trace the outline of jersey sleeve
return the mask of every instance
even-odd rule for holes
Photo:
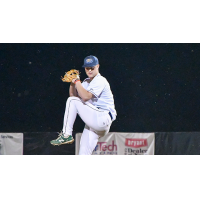
[[[99,78],[100,79],[96,79],[93,83],[93,80],[88,87],[87,90],[88,91],[94,95],[94,96],[98,98],[99,96],[102,92],[105,86],[105,81]]]

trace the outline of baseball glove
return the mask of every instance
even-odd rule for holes
[[[79,77],[80,74],[78,70],[74,69],[71,70],[67,72],[66,71],[64,77],[61,76],[61,80],[64,82],[72,82],[73,79],[80,79],[80,75]]]

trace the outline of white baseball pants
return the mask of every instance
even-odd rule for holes
[[[99,137],[101,137],[108,133],[112,122],[111,118],[109,114],[108,115],[109,111],[96,108],[95,106],[88,102],[84,102],[84,101],[77,97],[69,97],[66,103],[66,107],[64,117],[63,128],[62,132],[63,130],[64,135],[72,135],[73,127],[77,114],[79,114],[80,118],[84,121],[85,125],[85,127],[83,131],[80,143],[80,146],[79,155],[91,155],[93,151],[97,144]]]

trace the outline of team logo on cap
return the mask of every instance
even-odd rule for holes
[[[92,63],[94,61],[90,58],[88,59],[86,59],[86,63]]]

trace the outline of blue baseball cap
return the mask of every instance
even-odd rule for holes
[[[85,67],[83,68],[88,67],[93,67],[99,64],[98,58],[92,55],[88,56],[84,59],[84,65],[81,67]]]

